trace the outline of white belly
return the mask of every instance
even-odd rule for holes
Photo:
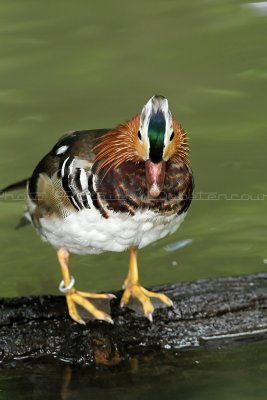
[[[41,229],[39,231],[43,239],[51,243],[55,248],[64,247],[73,253],[82,254],[95,254],[107,251],[121,252],[132,246],[140,248],[144,247],[157,240],[177,230],[187,214],[185,213],[181,215],[174,214],[167,216],[162,216],[149,210],[137,211],[134,216],[114,212],[110,212],[108,220],[101,216],[97,210],[91,209],[85,209],[70,215],[64,219],[60,219],[40,218]]]

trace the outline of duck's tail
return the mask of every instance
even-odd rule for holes
[[[30,179],[31,178],[27,178],[9,185],[0,190],[0,195],[1,195],[14,190],[25,189],[26,189],[27,186]],[[18,223],[16,227],[16,229],[18,229],[30,223],[30,220],[25,216],[27,215],[23,215]]]
[[[8,192],[15,190],[21,189],[25,189],[26,188],[28,183],[30,179],[31,178],[27,178],[25,179],[24,179],[15,183],[11,184],[7,186],[2,189],[0,189],[0,195],[5,193]]]

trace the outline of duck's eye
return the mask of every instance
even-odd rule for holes
[[[138,137],[140,141],[142,140],[142,136],[139,130],[138,133]]]
[[[174,137],[174,132],[172,132],[172,133],[169,140],[172,141]]]

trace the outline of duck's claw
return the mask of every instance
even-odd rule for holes
[[[82,292],[76,291],[73,287],[66,295],[67,302],[69,314],[73,320],[81,324],[85,324],[85,320],[91,319],[102,320],[107,322],[113,324],[113,321],[110,315],[102,309],[109,308],[109,303],[115,296],[111,294],[101,294]],[[102,307],[98,307],[94,304],[96,299],[101,301]],[[84,309],[87,313],[85,314],[83,311],[84,319],[83,319],[80,314]],[[77,308],[80,308],[81,312],[77,310]]]
[[[127,306],[137,312],[142,313],[151,323],[153,319],[152,314],[153,316],[154,307],[155,303],[160,303],[159,306],[173,306],[172,301],[165,295],[161,293],[157,293],[149,291],[137,283],[133,284],[129,282],[125,282],[124,287],[125,289],[120,303],[121,307]],[[151,303],[154,302],[154,305]]]

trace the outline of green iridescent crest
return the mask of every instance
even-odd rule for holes
[[[151,117],[148,128],[148,135],[150,143],[150,156],[151,160],[155,162],[159,162],[160,161],[162,157],[164,144],[164,140],[166,125],[165,117],[164,117],[163,113],[158,113]]]

